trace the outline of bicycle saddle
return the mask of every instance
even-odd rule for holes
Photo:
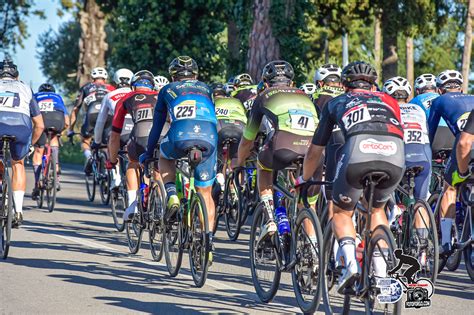
[[[55,133],[57,132],[57,129],[54,127],[48,127],[47,130],[48,132]]]
[[[411,166],[413,167],[408,167],[405,172],[405,176],[409,176],[407,175],[412,174],[415,176],[416,176],[424,170],[424,167],[422,166]]]
[[[206,149],[201,148],[197,147],[194,147],[187,150],[186,150],[188,157],[190,166],[194,168],[202,161],[202,154]]]
[[[303,165],[304,160],[304,156],[299,156],[291,163],[296,166],[300,166]]]
[[[2,136],[2,141],[10,141],[12,142],[16,140],[16,137],[12,135],[6,135]]]
[[[225,139],[222,143],[224,145],[226,145],[234,143],[238,143],[239,141],[239,139],[232,137],[230,138]]]
[[[375,183],[377,185],[381,183],[381,182],[390,178],[390,176],[387,172],[383,171],[371,171],[362,176],[361,184],[364,186],[371,182]]]

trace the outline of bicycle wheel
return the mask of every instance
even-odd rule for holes
[[[123,215],[128,204],[127,200],[126,191],[122,189],[118,188],[111,192],[111,205],[112,215],[115,227],[120,232],[124,231],[125,227],[123,220]]]
[[[402,298],[397,302],[392,304],[386,303],[379,303],[377,297],[380,292],[380,289],[376,287],[376,283],[375,268],[373,263],[373,259],[382,257],[383,261],[377,268],[383,269],[387,272],[392,269],[397,265],[397,260],[393,253],[396,248],[392,233],[389,228],[380,224],[373,230],[367,253],[368,255],[368,266],[366,266],[367,274],[365,274],[366,282],[369,286],[368,290],[364,299],[366,314],[373,314],[377,313],[390,314],[400,314],[402,306]]]
[[[250,259],[252,279],[257,295],[262,302],[267,303],[273,299],[277,292],[279,285],[281,276],[281,272],[278,267],[277,258],[278,253],[274,244],[274,240],[278,237],[275,235],[259,243],[258,241],[263,228],[268,219],[268,216],[262,204],[259,204],[254,212],[253,220],[251,228],[249,244],[250,248]]]
[[[94,173],[93,172],[89,175],[85,175],[86,191],[87,189],[88,200],[91,202],[93,202],[95,198],[96,184],[96,177]]]
[[[180,208],[173,217],[169,218],[168,222],[164,222],[163,236],[164,242],[164,251],[165,259],[168,271],[171,277],[174,277],[178,275],[181,266],[184,247],[182,245],[184,236],[183,233],[184,226],[183,225],[182,213],[183,209]]]
[[[227,234],[230,240],[233,241],[237,240],[240,233],[241,223],[241,212],[237,189],[238,186],[234,177],[234,173],[232,173],[227,176],[224,193],[225,217],[225,222]]]
[[[36,201],[38,208],[41,209],[43,205],[44,199],[44,189],[46,181],[44,178],[44,174],[42,166],[40,166],[41,168],[40,176],[38,181],[39,189],[39,193],[38,197]]]
[[[295,295],[299,306],[304,313],[314,313],[318,308],[321,298],[321,293],[322,277],[324,277],[323,253],[323,238],[319,221],[312,209],[304,209],[299,212],[296,221],[293,242],[293,248],[295,251],[296,264],[292,270],[292,278]],[[312,241],[307,230],[308,226],[311,226],[310,230],[314,230],[316,242]]]
[[[152,256],[155,261],[159,261],[162,259],[164,246],[163,245],[163,215],[165,207],[164,202],[164,198],[165,190],[160,180],[153,188],[150,194],[149,207],[150,222],[149,225],[149,236],[150,248]]]
[[[0,213],[0,227],[1,231],[0,242],[0,254],[4,260],[8,257],[9,250],[11,237],[12,224],[13,216],[13,201],[11,181],[5,166],[5,170],[4,175],[2,186],[1,204]]]
[[[54,210],[55,205],[56,201],[57,183],[57,173],[56,164],[57,162],[54,155],[52,154],[47,166],[47,176],[45,181],[46,183],[46,199],[49,212],[53,212]]]
[[[135,254],[139,251],[141,243],[143,231],[144,230],[142,214],[143,214],[140,203],[136,205],[139,207],[138,212],[135,213],[133,217],[130,221],[125,223],[125,226],[129,250],[131,254]]]
[[[100,179],[98,185],[99,183],[99,190],[101,198],[101,200],[104,205],[108,205],[110,200],[110,173],[106,168],[105,166],[107,157],[106,157],[105,153],[101,152],[99,155],[98,171]]]
[[[474,243],[469,244],[463,251],[466,269],[472,281],[474,281],[474,259],[473,255],[474,251],[473,252]],[[465,217],[462,236],[462,242],[465,242],[472,238],[472,233],[471,226],[474,226],[474,217],[472,217],[472,212],[467,211]],[[469,223],[469,217],[472,220]]]
[[[432,194],[428,200],[428,204],[429,204],[431,209],[434,214],[435,223],[436,229],[436,233],[438,237],[438,248],[442,245],[441,242],[441,235],[440,214],[440,209],[439,211],[440,206],[438,205],[437,207],[439,197],[439,193],[434,193],[436,194]],[[446,265],[447,260],[445,256],[441,256],[439,257],[438,268],[438,274],[443,270]]]
[[[193,199],[191,203],[190,212],[191,225],[189,230],[190,236],[189,258],[192,277],[196,286],[201,287],[203,286],[207,278],[209,264],[210,246],[207,209],[202,194],[199,192],[193,195]]]

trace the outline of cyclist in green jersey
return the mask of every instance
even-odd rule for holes
[[[253,84],[253,80],[250,75],[246,73],[243,73],[235,76],[233,81],[234,85],[234,89],[230,95],[240,100],[244,106],[247,111],[251,111],[250,110],[257,95],[257,86]]]

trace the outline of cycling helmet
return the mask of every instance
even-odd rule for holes
[[[198,66],[195,60],[188,56],[179,56],[170,62],[168,70],[171,77],[189,77],[198,75]]]
[[[304,83],[299,89],[305,92],[308,96],[311,96],[315,93],[317,88],[316,84],[312,83]]]
[[[6,59],[1,62],[0,63],[0,78],[9,77],[13,78],[17,78],[19,74],[17,67],[11,60],[6,60]]]
[[[222,96],[226,96],[227,94],[225,87],[225,85],[220,83],[216,83],[212,85],[213,95],[214,96],[218,96],[218,95]]]
[[[416,78],[414,85],[414,88],[418,90],[422,90],[428,88],[432,89],[436,88],[436,77],[432,74],[422,74]]]
[[[227,94],[229,94],[233,91],[235,90],[234,79],[235,79],[234,77],[230,77],[228,80],[228,82],[224,84],[225,89]]]
[[[95,67],[97,68],[93,68],[91,72],[91,76],[93,79],[97,79],[100,78],[104,79],[104,80],[108,78],[108,74],[105,68],[101,67]]]
[[[160,75],[158,75],[154,77],[154,82],[155,88],[156,90],[160,90],[162,88],[166,85],[169,84],[169,80],[165,77]]]
[[[113,79],[114,83],[118,86],[125,85],[130,85],[131,80],[133,76],[133,72],[130,70],[125,68],[121,68],[114,73]]]
[[[135,87],[146,87],[152,89],[155,85],[154,78],[153,74],[149,71],[147,70],[141,70],[137,72],[136,72],[132,78],[131,81],[131,85]]]
[[[48,83],[44,83],[40,85],[38,89],[38,92],[51,92],[55,93],[56,91],[53,85]]]
[[[265,87],[265,85],[263,81],[259,81],[257,85],[257,94],[259,94],[264,91]]]
[[[442,72],[441,72],[436,79],[437,88],[438,87],[454,87],[454,88],[458,87],[463,84],[463,77],[461,73],[455,70],[446,70]]]
[[[251,85],[253,84],[253,81],[251,77],[248,73],[243,73],[236,76],[235,77],[233,81],[234,81],[234,85],[238,87],[238,86]]]
[[[341,74],[342,83],[346,86],[350,88],[367,88],[373,85],[377,79],[377,73],[374,67],[368,63],[363,61],[357,61],[351,63],[344,67]]]
[[[275,84],[280,84],[278,83],[286,84],[290,83],[294,77],[294,70],[291,64],[283,60],[277,60],[268,63],[264,68],[262,72],[262,80],[270,85]]]
[[[412,91],[412,89],[407,79],[406,79],[402,77],[398,76],[390,79],[385,82],[383,86],[383,92],[384,92],[397,99],[407,99],[410,95]]]
[[[340,82],[341,78],[341,74],[342,70],[338,65],[334,64],[326,64],[317,69],[317,70],[314,77],[314,82],[321,81]]]

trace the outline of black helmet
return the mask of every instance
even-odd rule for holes
[[[341,77],[343,85],[352,88],[367,88],[369,84],[372,85],[376,83],[377,77],[377,73],[374,67],[368,63],[361,61],[357,61],[351,63],[344,67]]]
[[[40,85],[38,89],[38,92],[51,92],[55,93],[56,91],[53,85],[48,83],[44,83]]]
[[[220,95],[225,96],[227,95],[226,90],[224,84],[220,83],[216,83],[212,84],[213,95],[216,96]]]
[[[142,85],[150,88],[154,88],[155,83],[154,82],[154,76],[150,71],[146,70],[140,70],[134,74],[131,80],[131,86]]]
[[[264,68],[262,72],[262,80],[270,85],[279,83],[283,83],[287,84],[294,79],[294,70],[290,63],[282,60],[278,60],[274,61],[268,63]]]
[[[1,62],[0,63],[0,78],[9,77],[13,78],[17,78],[19,74],[17,67],[11,60],[6,60],[6,59]]]
[[[188,56],[179,56],[170,62],[168,70],[171,77],[190,77],[196,75],[197,77],[198,73],[198,66],[195,60]]]
[[[234,85],[238,86],[251,85],[253,84],[253,80],[249,73],[243,73],[242,74],[236,75],[234,79]]]

